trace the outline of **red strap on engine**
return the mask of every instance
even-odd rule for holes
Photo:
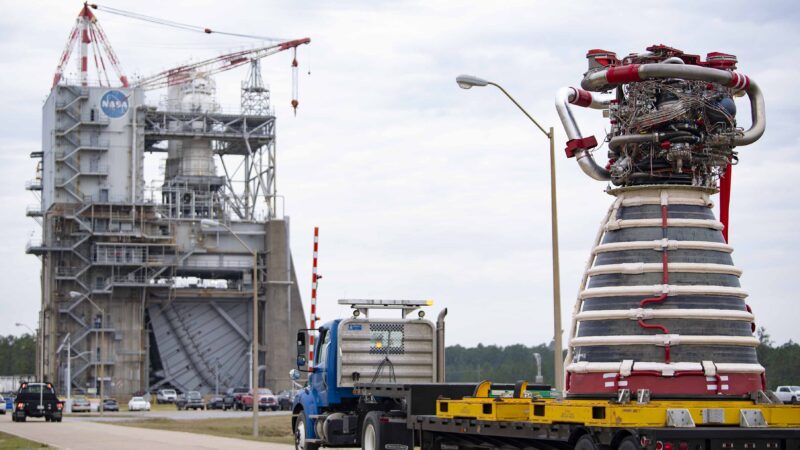
[[[606,77],[607,82],[611,84],[621,84],[641,81],[639,74],[639,64],[631,64],[631,65],[612,67],[607,70]]]
[[[589,107],[592,103],[592,94],[589,92],[582,89],[573,88],[576,94],[570,103],[580,106],[585,107]]]
[[[565,151],[567,157],[571,158],[575,156],[575,151],[580,150],[585,150],[593,148],[597,146],[597,139],[593,136],[583,138],[579,139],[574,139],[567,141]]]

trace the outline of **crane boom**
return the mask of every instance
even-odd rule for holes
[[[293,49],[311,42],[310,38],[302,38],[288,41],[273,45],[230,53],[166,70],[151,76],[145,77],[134,82],[134,86],[150,90],[180,84],[189,80],[193,71],[200,70],[209,74],[217,74],[238,67],[255,59],[260,59],[286,50]]]

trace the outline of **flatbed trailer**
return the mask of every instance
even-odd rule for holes
[[[377,423],[375,445],[361,447],[396,450],[414,445],[426,450],[502,448],[578,449],[583,450],[603,449],[624,450],[649,449],[667,450],[744,449],[800,449],[800,410],[797,406],[741,400],[668,400],[630,399],[626,392],[611,400],[567,400],[538,397],[535,393],[546,391],[544,386],[531,387],[522,381],[515,385],[495,384],[485,381],[479,384],[461,383],[446,383],[413,385],[373,384],[359,384],[353,391],[359,395],[373,399],[393,398],[402,409],[383,411]]]

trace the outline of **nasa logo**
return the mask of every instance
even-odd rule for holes
[[[129,107],[128,98],[123,92],[116,90],[110,90],[103,95],[100,102],[101,110],[110,118],[119,118],[125,115]]]

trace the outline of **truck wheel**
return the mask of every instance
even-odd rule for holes
[[[379,411],[371,411],[366,415],[362,429],[361,444],[361,448],[364,450],[376,450],[379,448],[378,444],[380,441],[381,436],[379,423],[381,414]]]
[[[791,399],[790,403],[792,404],[796,404],[797,402],[797,397],[793,396]]]
[[[294,432],[295,442],[295,450],[319,450],[319,445],[315,443],[307,443],[306,418],[304,411],[301,411],[296,419]]]
[[[600,446],[596,443],[594,439],[591,435],[585,434],[578,440],[574,448],[576,450],[600,450]]]
[[[617,447],[617,450],[642,450],[640,444],[634,437],[630,436],[622,440]]]

